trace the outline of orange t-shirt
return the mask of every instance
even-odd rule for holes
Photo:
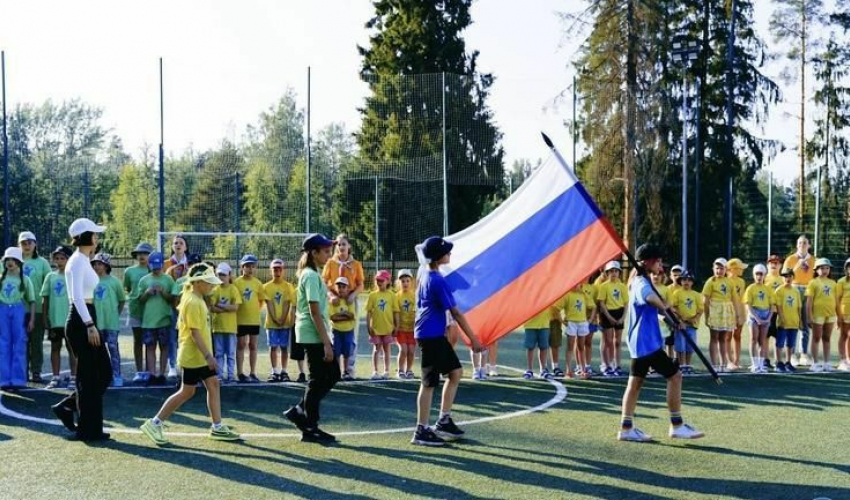
[[[348,278],[350,285],[350,290],[353,290],[365,284],[365,278],[362,265],[359,261],[352,259],[345,263],[341,263],[337,256],[330,259],[325,265],[323,269],[322,276],[328,288],[336,291],[335,282],[338,277],[342,276]]]
[[[814,269],[815,257],[809,253],[809,257],[804,261],[808,268],[798,267],[798,264],[801,264],[800,260],[801,260],[797,253],[794,253],[786,258],[783,267],[791,269],[794,271],[794,275],[793,284],[805,286],[814,278]]]

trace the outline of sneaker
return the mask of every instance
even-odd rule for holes
[[[141,431],[155,444],[159,446],[166,445],[168,443],[163,434],[163,425],[156,425],[148,418],[140,427]]]
[[[586,365],[584,371],[588,376],[592,376],[596,373],[593,370],[591,365]]]
[[[759,373],[760,368],[761,368],[760,366],[752,365],[749,368],[749,372],[753,374]]]
[[[777,362],[774,371],[777,373],[786,373],[788,372],[785,366],[785,363],[781,362]]]
[[[773,365],[771,363],[770,359],[766,358],[763,361],[764,368],[771,370],[773,369]]]
[[[415,378],[413,371],[409,370],[408,370],[405,375],[405,378],[409,380],[411,380]]]
[[[727,372],[733,372],[741,368],[737,365],[731,362],[730,362],[725,366]]]
[[[237,380],[233,377],[232,376],[222,380],[223,385],[232,385],[237,383]]]
[[[828,362],[824,362],[822,366],[824,372],[832,372],[833,370],[832,364]]]
[[[799,360],[798,365],[803,366],[809,366],[811,362],[807,354],[805,353],[801,353],[799,357]]]
[[[221,441],[235,441],[240,440],[240,435],[234,431],[226,425],[222,424],[218,429],[211,427],[209,435],[211,439]]]
[[[627,430],[620,430],[617,434],[617,440],[621,441],[642,442],[649,442],[653,440],[651,436],[645,433],[636,427],[633,427]]]
[[[565,375],[565,373],[560,367],[556,367],[554,370],[553,374],[555,378],[563,378]]]
[[[43,379],[40,373],[38,372],[33,372],[31,378],[31,382],[40,384],[43,383]]]
[[[140,384],[144,382],[145,380],[144,373],[142,372],[136,372],[132,380],[133,385],[134,384]]]
[[[615,376],[624,376],[628,374],[618,366],[613,369]]]
[[[531,370],[527,370],[523,375],[523,378],[527,380],[533,379],[534,375],[532,371]]]
[[[837,371],[840,371],[845,372],[850,371],[850,366],[846,361],[842,361],[837,367]]]
[[[74,375],[71,376],[67,378],[67,382],[64,387],[75,389],[73,388],[76,388],[76,379]]]
[[[60,379],[57,375],[51,379],[51,381],[47,384],[46,389],[55,389],[60,387]]]
[[[813,372],[820,372],[824,371],[823,365],[821,363],[817,362],[813,364],[812,363],[811,370]]]
[[[336,441],[336,437],[335,436],[324,431],[317,427],[313,427],[313,428],[302,431],[302,442],[323,443],[330,443]]]
[[[345,371],[342,376],[342,380],[345,381],[352,381],[356,379],[351,375],[351,373],[347,371]]]
[[[306,415],[296,406],[294,406],[283,412],[283,416],[297,427],[297,428],[303,432],[307,429],[308,424]]]
[[[615,375],[614,369],[612,368],[606,367],[604,371],[602,372],[605,377],[614,377]]]
[[[551,373],[546,369],[544,369],[540,374],[540,378],[547,380],[553,380],[554,378],[553,374]]]
[[[474,368],[471,375],[471,379],[474,380],[481,380],[481,373],[480,369]]]
[[[381,380],[382,378],[380,374],[376,371],[374,371],[371,376],[370,379],[370,380],[374,381]]]
[[[176,368],[172,366],[170,366],[168,371],[167,374],[167,378],[170,379],[174,379],[178,377],[178,374]]]
[[[704,437],[704,433],[697,430],[693,427],[688,424],[684,424],[675,427],[671,426],[668,433],[668,437],[675,439],[696,439]]]
[[[301,372],[296,380],[297,383],[307,383],[307,378],[305,373],[303,372]]]
[[[411,444],[427,446],[441,446],[445,445],[445,440],[436,435],[430,427],[424,426],[418,426],[411,441]]]
[[[396,374],[396,378],[400,380],[405,380],[406,378],[406,372],[402,370],[398,370]]]
[[[238,374],[237,379],[239,384],[245,384],[250,383],[250,381],[249,377],[244,374]]]
[[[249,383],[256,384],[256,383],[260,383],[260,381],[256,375],[257,374],[250,374],[249,377]]]
[[[389,372],[385,371],[381,376],[381,380],[388,380],[389,378]]]
[[[124,385],[124,381],[122,377],[114,377],[111,386],[114,387],[123,387]]]
[[[795,353],[791,355],[791,359],[790,362],[791,366],[795,367],[799,366],[799,355]]]
[[[460,439],[464,436],[465,432],[456,425],[450,417],[440,420],[435,427],[434,432],[436,435],[446,441],[452,441]]]
[[[290,382],[291,382],[291,380],[287,372],[283,371],[284,372],[279,373],[279,382],[283,383]]]
[[[496,366],[491,366],[488,372],[488,376],[491,377],[498,377],[499,375],[498,371]]]
[[[63,405],[60,403],[55,405],[51,406],[51,408],[56,416],[69,431],[73,432],[77,432],[77,427],[74,421],[74,410]]]
[[[786,362],[785,364],[785,368],[787,373],[795,373],[796,371],[796,369],[794,365],[789,362]]]
[[[273,373],[268,376],[267,381],[269,383],[276,383],[281,381],[280,379],[280,375],[276,373]]]

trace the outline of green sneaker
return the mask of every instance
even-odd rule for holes
[[[210,430],[210,438],[214,440],[225,441],[236,441],[240,439],[240,435],[234,431],[226,425],[222,424],[219,430],[212,428]]]
[[[156,445],[160,446],[168,444],[168,441],[164,438],[163,432],[162,425],[157,426],[148,418],[140,427],[141,431]]]

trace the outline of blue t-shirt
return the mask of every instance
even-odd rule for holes
[[[644,357],[663,348],[664,342],[658,319],[658,312],[656,308],[647,302],[647,298],[654,294],[652,286],[648,278],[639,276],[632,281],[629,292],[628,337],[628,344],[631,357],[636,358]]]
[[[457,305],[448,284],[439,271],[430,271],[424,279],[419,283],[417,293],[417,304],[414,328],[415,339],[429,339],[442,337],[446,335],[447,321],[446,312]]]

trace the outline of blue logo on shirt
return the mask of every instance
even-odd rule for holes
[[[6,297],[11,297],[12,293],[14,293],[15,289],[15,286],[11,283],[6,283],[6,284],[3,289],[3,292]]]
[[[402,308],[404,311],[405,312],[410,312],[411,305],[412,305],[410,301],[406,299],[402,302]]]
[[[786,305],[790,307],[794,305],[794,300],[793,296],[787,296],[786,299]]]
[[[228,304],[228,299],[225,297],[221,297],[219,301],[219,306],[223,306]]]
[[[246,301],[250,301],[253,292],[252,291],[250,288],[246,288],[243,293],[243,300]]]
[[[98,285],[94,291],[94,295],[97,300],[102,301],[104,298],[106,287],[102,285]]]
[[[277,304],[280,304],[282,299],[282,295],[279,291],[275,294],[274,299]]]
[[[614,299],[617,300],[619,300],[621,295],[619,290],[618,289],[614,289],[612,294]]]
[[[692,298],[687,298],[685,302],[686,308],[689,309],[689,310],[694,308],[694,302]]]
[[[828,286],[824,286],[823,289],[823,294],[828,297],[829,295],[830,297],[831,290],[832,289]]]
[[[384,312],[386,310],[386,306],[387,304],[385,299],[381,299],[378,303],[378,307],[380,311]]]
[[[758,295],[758,299],[761,301],[764,301],[765,299],[765,295],[764,291],[759,291]]]
[[[575,302],[575,303],[574,307],[577,312],[579,312],[582,310],[583,306],[583,302],[579,299],[578,298]]]
[[[56,281],[54,285],[54,294],[57,296],[63,296],[64,294],[64,283],[60,281]]]
[[[29,277],[30,277],[34,269],[32,266],[24,264],[23,271],[24,276]]]
[[[725,284],[721,284],[720,286],[720,290],[721,294],[725,296],[727,293],[727,287]]]

